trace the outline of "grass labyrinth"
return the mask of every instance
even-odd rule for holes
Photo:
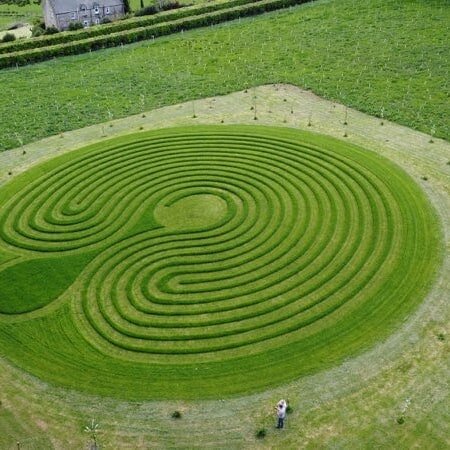
[[[0,190],[0,274],[0,342],[6,356],[21,367],[47,381],[87,392],[131,399],[154,398],[214,398],[260,390],[339,363],[387,336],[423,299],[433,279],[440,253],[439,230],[434,212],[418,186],[406,174],[385,159],[341,141],[299,131],[266,127],[236,126],[201,126],[145,132],[98,143],[45,162],[18,176]]]

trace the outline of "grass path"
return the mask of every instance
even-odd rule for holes
[[[441,242],[436,218],[419,187],[388,161],[343,141],[281,127],[211,125],[138,132],[63,155],[28,171],[0,190],[8,200],[0,206],[0,252],[17,256],[0,267],[0,341],[6,355],[21,367],[50,382],[94,394],[130,399],[201,399],[255,392],[340,363],[386,336],[422,301],[440,264]],[[100,378],[101,373],[109,374],[107,386]]]
[[[125,402],[91,397],[52,387],[14,368],[4,360],[0,360],[0,383],[2,387],[0,413],[0,448],[13,449],[17,440],[23,440],[23,448],[49,449],[48,438],[56,449],[81,448],[88,439],[82,428],[94,416],[101,425],[100,441],[106,448],[123,449],[170,448],[327,448],[331,447],[384,448],[443,448],[449,444],[448,389],[449,322],[450,316],[448,305],[450,263],[447,244],[446,255],[438,280],[424,303],[393,335],[368,352],[335,368],[259,394],[223,401],[185,402]],[[291,86],[261,86],[251,91],[197,101],[194,106],[197,118],[192,117],[192,103],[176,105],[133,117],[68,133],[0,154],[0,167],[7,167],[15,174],[39,162],[101,138],[139,130],[196,123],[254,123],[252,107],[257,100],[258,124],[283,125],[325,133],[364,146],[389,158],[406,170],[423,188],[439,213],[447,243],[450,236],[449,172],[450,148],[448,143],[414,131],[360,113],[326,101]],[[274,428],[273,405],[280,397],[288,397],[294,410],[288,421],[287,429],[279,434]],[[254,432],[261,427],[269,429],[265,441],[255,441]],[[177,421],[169,417],[174,410],[182,411],[183,418]],[[405,421],[401,426],[395,420],[404,414]],[[0,183],[4,183],[10,176],[3,173]],[[403,413],[407,398],[411,403]]]

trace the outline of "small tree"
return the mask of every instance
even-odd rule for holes
[[[82,23],[78,21],[79,22],[71,22],[68,27],[69,32],[70,31],[73,31],[78,30],[83,28],[83,24]]]
[[[127,14],[131,12],[131,10],[129,0],[124,0],[124,13]]]
[[[43,34],[48,35],[56,34],[60,32],[59,31],[56,27],[52,26],[46,28]]]
[[[99,424],[94,420],[96,419],[92,419],[90,423],[86,426],[84,431],[91,434],[90,435],[91,437],[90,450],[98,450],[99,448],[97,442],[97,433],[99,429]]]

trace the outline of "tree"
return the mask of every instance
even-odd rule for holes
[[[41,2],[41,0],[0,0],[0,5],[4,4],[15,5],[22,7],[31,4],[40,4]]]
[[[124,13],[127,14],[131,12],[131,10],[129,0],[124,0]]]

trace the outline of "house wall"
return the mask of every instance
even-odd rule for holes
[[[48,0],[44,0],[43,5],[43,12],[44,20],[46,28],[52,26],[58,28],[58,24],[57,19],[54,13],[49,1]]]
[[[100,5],[97,13],[93,7],[86,8],[86,10],[82,11],[78,10],[76,11],[54,14],[52,9],[48,6],[49,9],[53,15],[53,26],[56,26],[60,30],[64,30],[68,29],[70,23],[81,22],[86,27],[102,23],[106,18],[113,20],[123,16],[124,14],[124,5],[120,2],[113,5],[103,6],[99,0]],[[45,4],[49,3],[48,0],[45,0]],[[80,0],[80,4],[83,2]],[[44,6],[44,12],[45,10],[45,5]],[[47,20],[46,25],[47,27]]]

